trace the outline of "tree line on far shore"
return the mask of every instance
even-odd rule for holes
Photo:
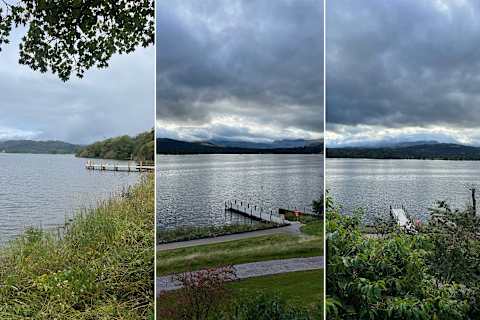
[[[96,142],[92,144],[79,149],[76,153],[76,157],[91,158],[98,158],[107,159],[124,160],[147,161],[153,161],[154,157],[154,130],[152,129],[148,131],[141,133],[137,136],[133,137],[127,135],[111,138],[101,141]]]

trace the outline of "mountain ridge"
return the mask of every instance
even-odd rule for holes
[[[157,146],[157,154],[315,154],[323,152],[323,144],[315,144],[302,147],[282,148],[253,148],[231,147],[218,146],[207,142],[189,142],[166,138],[157,138],[156,142]]]
[[[63,141],[57,140],[47,140],[43,141],[31,140],[2,140],[0,143],[0,153],[17,153],[44,154],[75,154],[78,149],[82,147],[81,145],[69,143]]]
[[[320,139],[315,140],[311,139],[285,139],[275,140],[271,142],[258,142],[242,141],[222,140],[213,139],[205,142],[218,146],[223,147],[235,147],[239,148],[260,149],[266,149],[289,148],[304,147],[309,146],[316,143],[321,143]]]
[[[375,148],[355,147],[333,148],[327,148],[326,157],[329,158],[354,158],[377,159],[421,159],[444,160],[480,160],[480,147],[471,146],[453,143],[435,143],[431,144],[419,144],[396,147],[387,147]]]

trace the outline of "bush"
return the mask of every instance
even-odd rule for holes
[[[222,305],[230,300],[230,293],[225,284],[236,279],[235,269],[231,266],[206,269],[198,271],[175,274],[174,279],[178,281],[183,287],[175,293],[174,304],[157,306],[157,318],[177,320],[185,319],[194,320],[205,320],[210,319],[214,314],[218,314]],[[168,299],[168,292],[160,295],[159,300]]]
[[[477,278],[471,267],[462,268],[470,263],[455,256],[459,254],[474,255],[478,244],[471,238],[467,241],[456,241],[464,238],[463,232],[468,232],[470,223],[468,219],[455,219],[458,229],[457,237],[440,233],[435,224],[425,226],[421,233],[414,235],[405,234],[401,229],[395,229],[383,237],[366,237],[361,231],[361,215],[346,216],[340,214],[338,209],[331,205],[327,209],[327,289],[326,310],[328,319],[446,319],[478,319],[476,308],[478,292]],[[466,243],[475,244],[469,253],[466,249]],[[457,249],[461,251],[454,254]]]

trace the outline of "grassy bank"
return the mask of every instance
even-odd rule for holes
[[[277,226],[273,223],[265,223],[248,224],[237,224],[221,226],[193,227],[186,227],[169,230],[157,230],[157,243],[160,244],[201,239],[241,233],[274,228]]]
[[[128,320],[147,319],[153,316],[154,212],[154,180],[151,174],[136,186],[131,188],[120,197],[101,202],[97,208],[77,214],[63,238],[59,239],[49,232],[31,229],[19,238],[0,250],[0,319],[124,319]]]

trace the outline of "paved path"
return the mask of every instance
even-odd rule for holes
[[[297,222],[293,222],[287,226],[270,229],[235,234],[195,240],[169,243],[157,245],[157,252],[160,251],[170,250],[195,246],[202,245],[219,243],[244,239],[261,236],[279,234],[287,234],[300,235],[301,233],[300,228],[301,224]]]
[[[281,260],[274,260],[234,265],[236,272],[237,279],[244,279],[248,278],[286,273],[291,272],[324,269],[324,261],[323,256],[316,256],[318,257],[285,259]],[[167,276],[157,277],[156,283],[157,287],[157,295],[161,292],[176,290],[181,288],[181,284],[173,279],[172,280],[172,275]]]

